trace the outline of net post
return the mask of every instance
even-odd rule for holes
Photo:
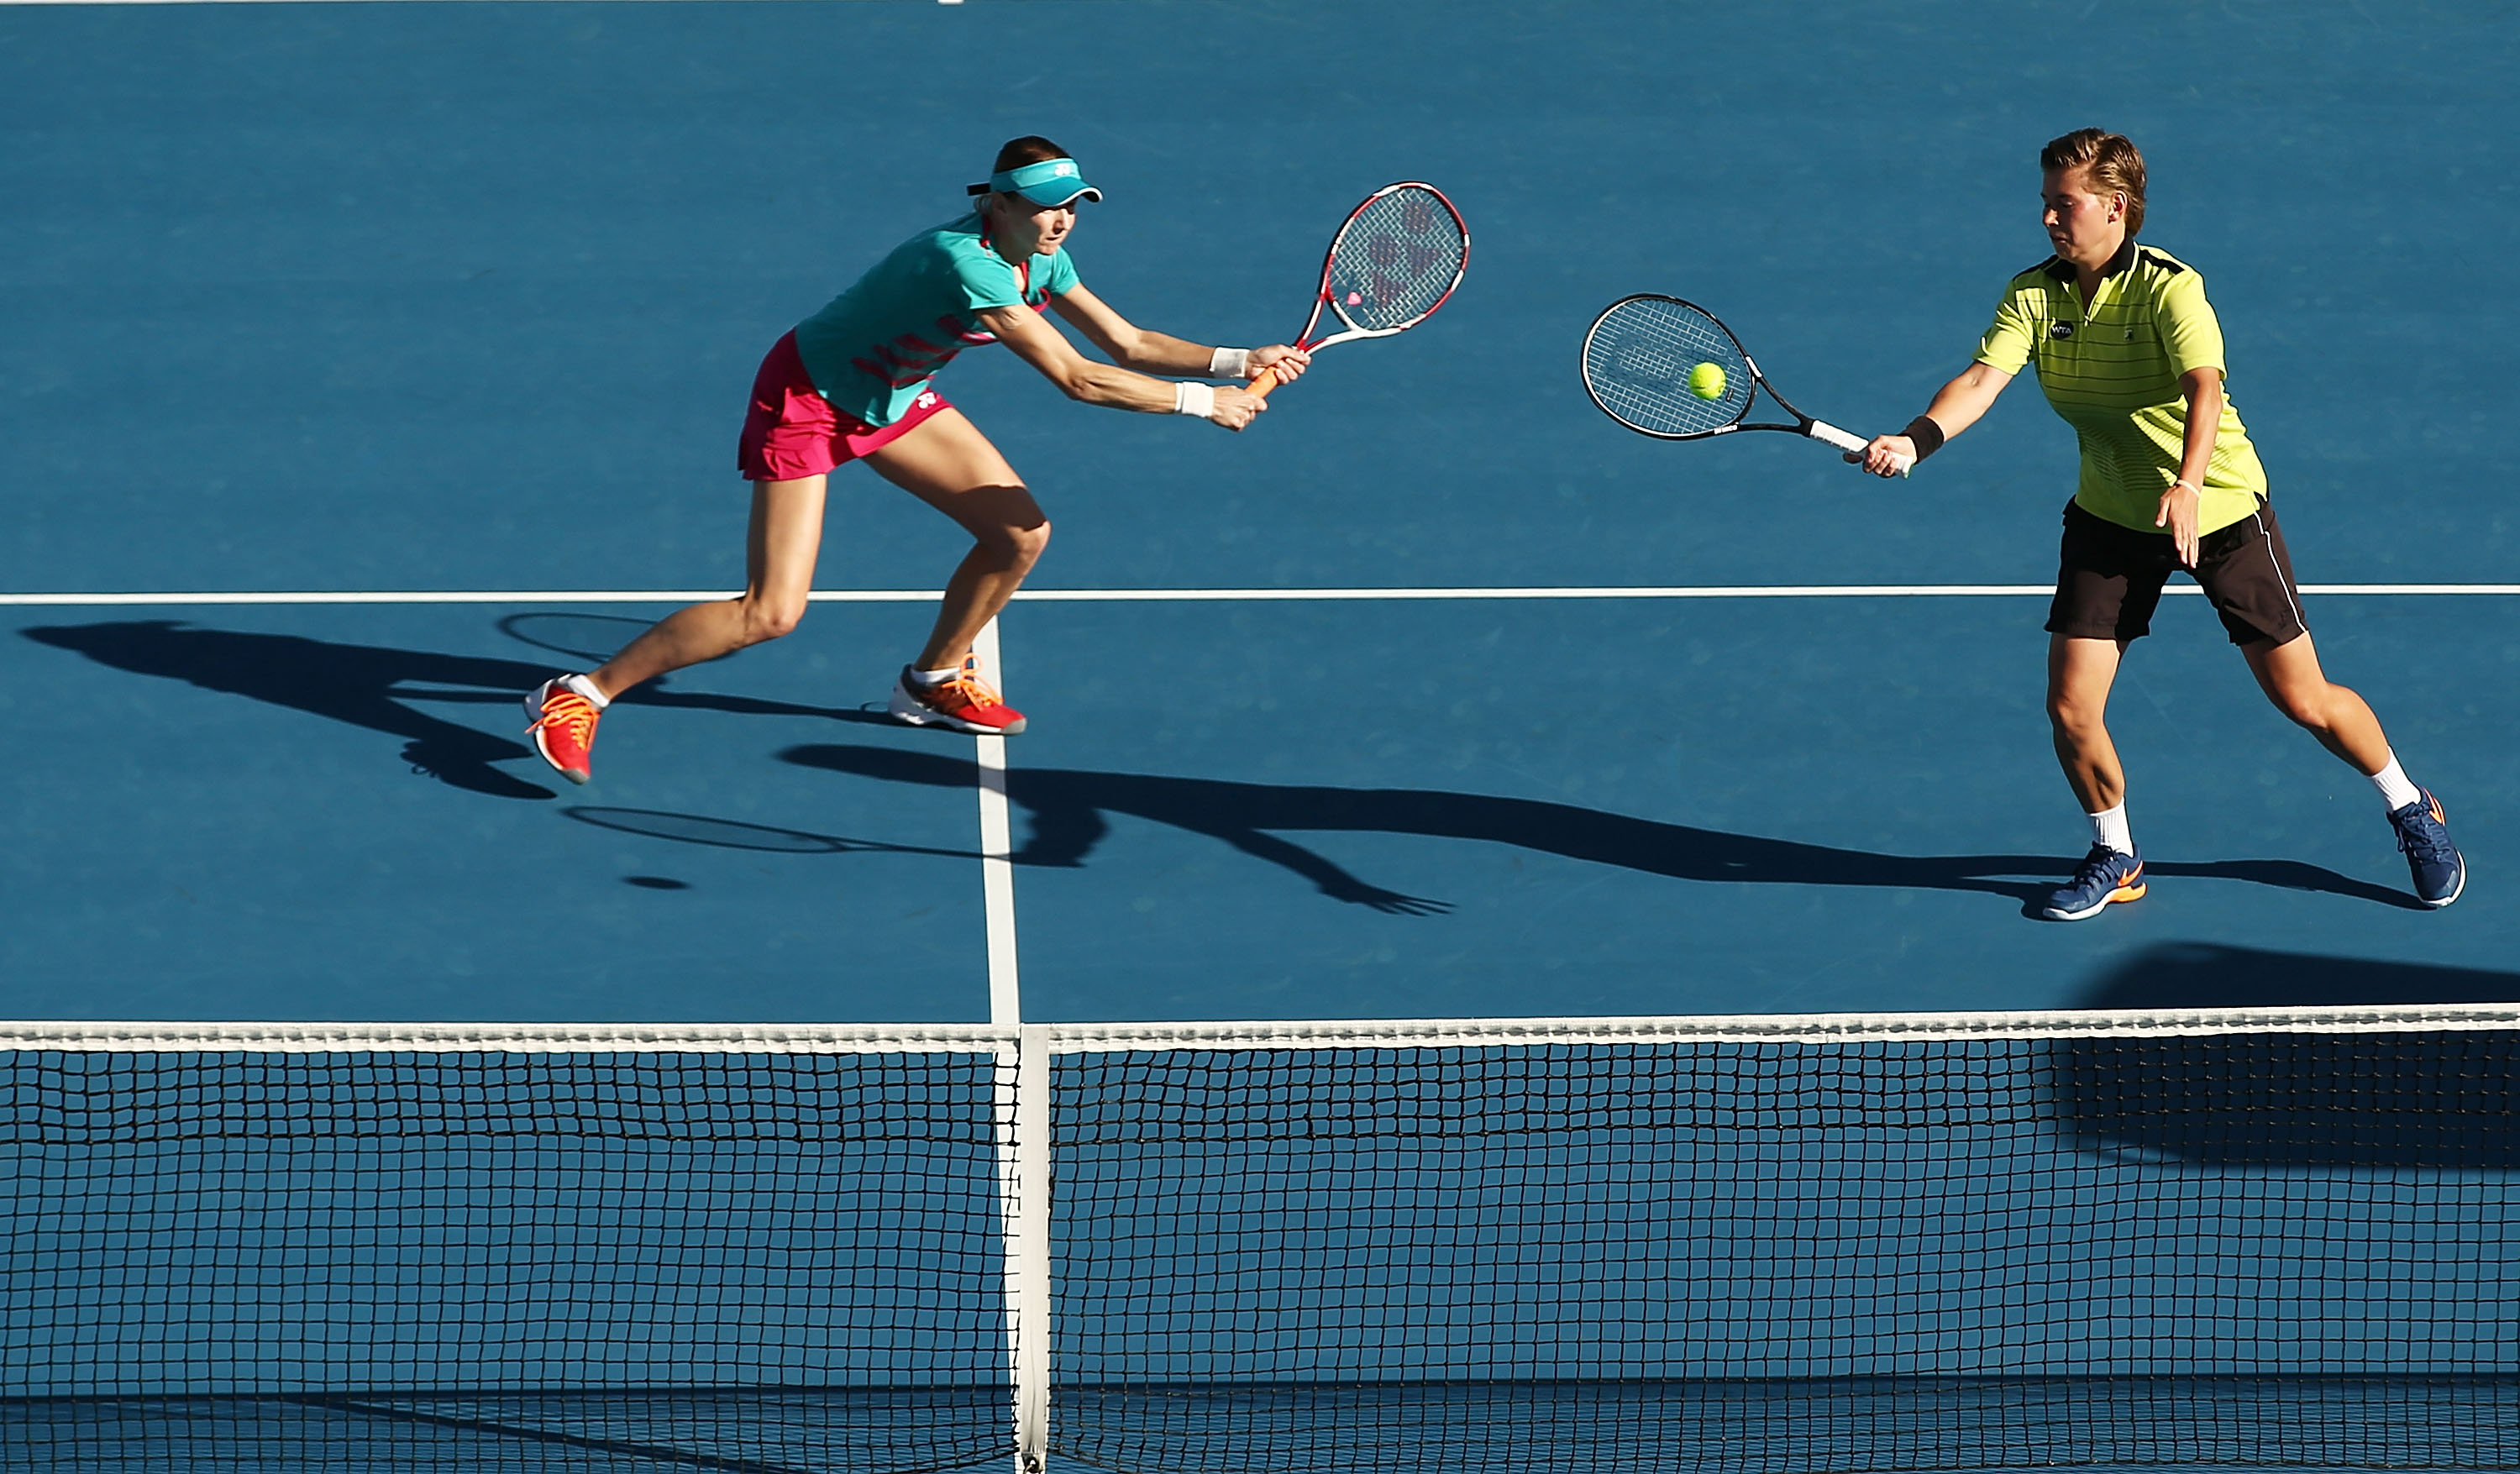
[[[1015,1474],[1039,1474],[1044,1469],[1049,1405],[1051,1312],[1051,1027],[1029,1024],[1020,1028],[1015,1049],[999,1050],[1001,1201],[1005,1233],[1005,1297],[1008,1313],[1012,1401]]]

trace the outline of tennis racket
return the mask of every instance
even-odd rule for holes
[[[1465,274],[1470,239],[1459,212],[1441,192],[1423,183],[1402,182],[1375,191],[1352,211],[1333,239],[1325,260],[1321,286],[1309,321],[1294,345],[1307,351],[1350,340],[1394,335],[1423,321],[1447,300]],[[1265,399],[1279,381],[1274,372],[1265,369],[1246,385],[1248,393]],[[1345,329],[1317,337],[1326,307]]]
[[[1720,320],[1691,303],[1663,294],[1638,293],[1616,301],[1598,315],[1584,337],[1582,379],[1594,402],[1616,422],[1642,434],[1672,440],[1701,439],[1741,430],[1790,431],[1859,455],[1870,441],[1801,412],[1778,393]],[[1794,422],[1790,424],[1744,424],[1754,396],[1762,388]],[[1898,466],[1901,476],[1912,469],[1912,457]]]

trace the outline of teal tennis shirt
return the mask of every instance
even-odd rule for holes
[[[2224,370],[2224,338],[2200,276],[2182,261],[2131,238],[2107,267],[2087,312],[2074,284],[2074,267],[2054,257],[2011,279],[1975,360],[2011,376],[2030,363],[2053,411],[2077,430],[2082,468],[2074,500],[2092,514],[2128,527],[2153,533],[2160,499],[2179,475],[2188,414],[2181,377],[2201,366]],[[2209,532],[2248,517],[2268,489],[2267,473],[2227,392],[2200,498],[2198,532]]]
[[[965,348],[997,341],[976,321],[980,311],[1024,304],[1040,311],[1052,296],[1075,289],[1080,279],[1066,251],[1032,256],[1020,265],[1007,261],[989,244],[977,211],[911,238],[794,331],[798,354],[820,394],[837,410],[877,428],[899,420],[935,373]]]

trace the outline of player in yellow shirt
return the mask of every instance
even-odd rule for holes
[[[2326,680],[2308,630],[2262,463],[2225,390],[2224,340],[2198,273],[2165,251],[2137,244],[2145,209],[2145,167],[2134,143],[2090,127],[2053,140],[2042,152],[2044,222],[2055,254],[2011,280],[1971,367],[1945,385],[1904,433],[1875,438],[1860,458],[1868,470],[1890,476],[1976,423],[2025,363],[2033,366],[2049,404],[2079,434],[2080,483],[2066,511],[2056,592],[2050,609],[2048,701],[2056,754],[2093,827],[2094,843],[2070,883],[2053,893],[2043,915],[2076,921],[2145,894],[2142,865],[2127,820],[2125,776],[2102,717],[2124,650],[2144,633],[2170,572],[2190,571],[2272,702],[2379,789],[2420,901],[2439,909],[2461,893],[2466,873],[2437,799],[2408,781],[2370,708],[2355,692]]]

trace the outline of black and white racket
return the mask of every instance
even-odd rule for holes
[[[1353,210],[1333,239],[1326,257],[1321,285],[1309,321],[1293,346],[1308,350],[1352,340],[1396,335],[1423,321],[1447,300],[1465,274],[1470,239],[1459,212],[1442,193],[1428,184],[1404,181],[1377,190]],[[1249,393],[1264,399],[1280,380],[1265,369],[1246,385]],[[1326,307],[1345,329],[1316,337]]]
[[[1799,411],[1778,393],[1726,326],[1698,306],[1666,294],[1639,293],[1617,300],[1598,315],[1586,335],[1581,365],[1585,386],[1596,404],[1618,423],[1644,435],[1673,440],[1695,440],[1742,430],[1790,431],[1860,456],[1870,441]],[[1794,423],[1744,424],[1755,394],[1762,387]],[[1913,458],[1903,458],[1898,473],[1907,475]]]

